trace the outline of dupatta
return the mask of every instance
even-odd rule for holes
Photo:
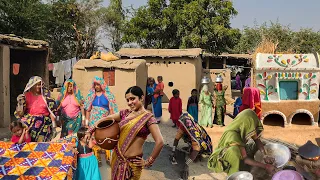
[[[260,96],[260,92],[258,88],[248,87],[250,88],[244,88],[244,91],[242,97],[242,104],[240,107],[240,112],[246,109],[252,109],[256,113],[260,120],[262,113],[261,100]]]
[[[72,95],[80,107],[83,102],[83,96],[82,96],[80,91],[77,87],[76,83],[71,79],[68,79],[64,84],[64,85],[61,90],[61,92],[60,92],[56,101],[56,103],[58,107],[59,110],[60,106],[61,108],[62,102],[66,97],[68,92],[66,91],[68,91],[68,87],[69,83],[72,84],[73,89],[73,93]]]
[[[24,90],[23,94],[24,94],[30,90],[33,86],[40,82],[41,82],[41,87],[42,85],[41,91],[42,97],[47,106],[47,108],[50,114],[51,114],[54,118],[57,111],[57,107],[55,101],[51,96],[51,94],[50,92],[44,85],[42,78],[38,76],[34,76],[30,78]],[[16,111],[14,113],[15,117],[19,119],[21,118]],[[24,104],[24,107],[26,107],[26,104]],[[27,114],[27,112],[24,112],[24,114]]]
[[[130,165],[127,159],[124,155],[124,154],[130,146],[136,136],[143,126],[145,126],[149,119],[153,117],[153,113],[145,112],[140,115],[130,118],[126,118],[119,123],[120,129],[120,137],[116,147],[114,149],[114,153],[112,154],[111,165],[112,172],[112,176],[111,176],[113,180],[124,180],[128,177],[130,176]]]
[[[109,108],[110,114],[113,114],[118,112],[118,107],[116,103],[115,97],[114,96],[111,92],[109,88],[105,82],[104,79],[97,76],[95,76],[93,81],[92,83],[92,87],[89,91],[88,95],[87,96],[84,103],[84,109],[87,110],[91,110],[92,106],[92,104],[96,96],[95,90],[94,83],[100,84],[102,89],[103,93],[108,100],[109,102]]]

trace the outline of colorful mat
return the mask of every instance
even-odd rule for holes
[[[76,166],[76,157],[73,152],[67,149],[68,143],[31,143],[15,144],[11,142],[4,142],[0,141],[0,179],[7,180],[14,180],[18,179],[25,180],[61,180],[66,179],[71,180]]]

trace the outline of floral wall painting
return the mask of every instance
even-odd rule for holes
[[[308,56],[306,55],[301,55],[303,54],[297,55],[292,56],[294,57],[293,59],[287,58],[283,58],[283,55],[281,54],[275,55],[277,54],[268,56],[267,62],[269,63],[274,62],[278,64],[280,66],[286,68],[294,67],[298,65],[303,62],[309,62]]]
[[[258,88],[260,88],[260,94],[264,95],[264,100],[268,101],[269,99],[269,95],[270,95],[275,92],[277,92],[277,89],[272,85],[268,85],[269,80],[271,80],[273,76],[271,75],[273,74],[267,74],[267,72],[263,72],[261,75],[260,73],[256,76],[258,76],[258,79],[262,80],[262,83],[258,83]],[[272,91],[273,89],[274,91],[274,92]]]
[[[303,76],[303,77],[305,81],[304,82],[301,88],[300,89],[300,93],[304,94],[306,96],[306,100],[310,100],[310,95],[315,93],[317,92],[318,84],[316,83],[312,83],[312,80],[316,79],[316,75],[313,73],[308,73]]]

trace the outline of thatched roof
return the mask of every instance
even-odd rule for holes
[[[149,57],[154,57],[169,58],[182,57],[197,58],[202,53],[202,49],[198,48],[188,49],[149,49],[129,48],[121,48],[117,53],[119,56],[124,57],[134,58]]]
[[[17,47],[33,48],[35,49],[44,48],[49,46],[49,43],[45,41],[41,40],[37,40],[29,39],[24,38],[13,35],[8,35],[0,34],[0,44],[5,44]]]
[[[139,65],[147,63],[146,62],[146,61],[142,59],[137,59],[133,60],[131,59],[127,59],[112,61],[106,61],[99,59],[89,60],[91,59],[82,59],[78,61],[74,66],[75,69],[82,69],[98,67],[99,68],[109,68],[122,69],[135,70]]]

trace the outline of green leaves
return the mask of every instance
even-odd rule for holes
[[[134,15],[128,22],[124,32],[123,40],[127,43],[137,42],[140,46],[148,48],[188,48],[199,47],[205,49],[209,52],[218,53],[230,50],[236,44],[240,34],[239,30],[230,28],[230,18],[237,14],[236,10],[232,7],[232,3],[228,1],[210,0],[171,0],[169,4],[164,0],[148,0],[148,6],[140,7]]]

